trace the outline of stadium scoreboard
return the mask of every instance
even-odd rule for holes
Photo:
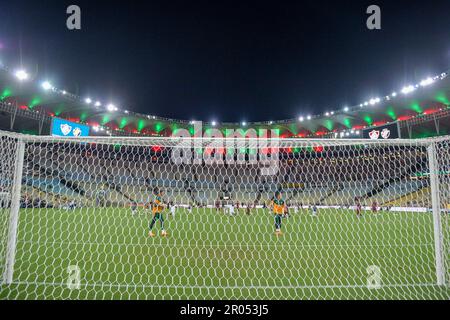
[[[51,136],[72,137],[78,137],[89,136],[89,126],[77,123],[62,119],[58,118],[53,118],[50,130]]]
[[[380,140],[397,139],[401,138],[400,130],[398,122],[394,122],[396,123],[392,123],[380,126],[368,128],[363,130],[363,139]]]

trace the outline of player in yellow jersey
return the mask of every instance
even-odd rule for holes
[[[281,230],[283,214],[284,215],[286,211],[286,206],[285,202],[282,198],[282,196],[281,191],[277,191],[273,200],[272,199],[272,204],[271,204],[275,219],[275,229],[276,229],[275,233],[277,236],[282,234]]]
[[[152,230],[156,222],[159,220],[161,225],[161,236],[166,237],[167,233],[164,228],[164,224],[163,211],[165,209],[166,205],[163,199],[164,192],[160,191],[156,188],[155,188],[153,194],[154,192],[154,201],[152,202],[151,211],[152,209],[153,218],[150,224],[149,229],[150,229],[149,234],[150,237],[154,237],[155,235]]]

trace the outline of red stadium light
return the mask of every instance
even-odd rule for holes
[[[386,121],[377,121],[379,122],[374,122],[373,126],[374,125],[375,126],[379,126],[383,125],[387,123]]]
[[[324,147],[322,146],[317,146],[313,147],[313,149],[314,151],[319,153],[324,151]]]
[[[408,120],[412,118],[412,116],[404,115],[406,116],[402,116],[398,117],[399,122],[400,121],[404,121]]]
[[[439,111],[439,109],[429,109],[425,110],[423,114],[426,115],[434,114],[435,113]]]

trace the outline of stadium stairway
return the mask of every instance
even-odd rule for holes
[[[76,182],[69,180],[57,170],[47,167],[43,167],[40,163],[35,161],[32,154],[30,154],[29,156],[28,154],[26,161],[32,164],[32,166],[38,170],[43,176],[57,178],[60,184],[69,189],[70,189],[81,196],[85,196],[85,191]]]
[[[368,199],[373,197],[380,193],[384,190],[390,187],[392,184],[406,180],[406,178],[412,174],[412,173],[424,171],[427,167],[427,158],[422,158],[412,165],[408,167],[404,170],[397,176],[392,177],[376,187],[366,194],[363,198]]]
[[[111,177],[113,177],[113,175],[110,169],[106,167],[104,169],[106,170],[107,174],[101,174],[102,179],[104,184],[110,189],[115,191],[129,201],[129,203],[133,203],[136,201],[132,197],[127,194],[123,192],[119,185],[115,183],[111,183],[108,178],[108,176]]]

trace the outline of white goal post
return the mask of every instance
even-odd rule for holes
[[[70,138],[25,135],[0,131],[0,299],[310,299],[450,299],[450,137],[409,140],[311,139],[216,138],[96,137]]]

